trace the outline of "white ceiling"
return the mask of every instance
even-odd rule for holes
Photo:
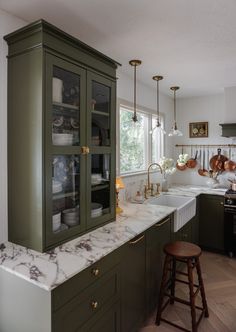
[[[39,0],[0,0],[0,8],[30,22],[42,18],[64,30],[116,60],[122,64],[122,71],[132,76],[134,71],[128,63],[130,59],[137,58],[143,61],[142,65],[138,68],[138,78],[146,84],[153,86],[152,75],[159,74],[164,76],[161,86],[162,91],[169,93],[170,85],[180,85],[181,89],[178,96],[197,96],[223,92],[223,87],[236,86],[236,0],[230,0]]]

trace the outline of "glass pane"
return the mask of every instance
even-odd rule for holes
[[[156,118],[154,117],[152,117],[152,128],[155,128],[152,134],[152,162],[158,162],[163,156],[164,152],[164,136],[163,132],[156,127]],[[161,122],[162,124],[162,121]],[[163,124],[162,125],[163,127]]]
[[[92,113],[92,137],[91,141],[94,146],[110,146],[110,88],[102,84],[92,80],[92,99],[91,103]]]
[[[52,230],[56,233],[69,228],[76,226],[80,224],[79,192],[80,184],[80,157],[75,155],[54,155],[52,161],[52,194],[53,192]]]
[[[120,111],[120,167],[121,173],[139,171],[146,170],[147,166],[147,153],[148,125],[148,118],[145,114],[137,113],[138,120],[135,124],[132,119],[133,112],[125,108],[121,108]]]
[[[92,114],[92,145],[97,146],[109,146],[110,144],[110,132],[109,128],[110,126],[109,121],[110,123],[110,119],[109,117],[95,114]]]
[[[53,69],[53,74],[52,89],[53,93],[52,120],[52,140],[54,145],[79,145],[79,125],[80,115],[79,111],[80,95],[80,78],[77,74],[70,72],[58,67],[54,66]]]
[[[91,103],[92,111],[104,112],[105,113],[110,113],[110,87],[95,81],[92,81],[92,99]]]
[[[94,218],[98,217],[102,215],[110,212],[110,154],[93,154],[91,157],[91,217]]]

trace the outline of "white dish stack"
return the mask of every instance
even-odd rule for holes
[[[63,221],[66,225],[71,226],[71,227],[79,224],[79,208],[77,207],[75,208],[67,209],[62,212],[63,217]]]
[[[52,182],[52,190],[53,194],[58,193],[62,191],[62,183],[58,181],[54,180]]]
[[[102,215],[102,210],[103,206],[101,204],[97,203],[91,203],[91,217],[94,218],[98,217]]]
[[[54,77],[53,78],[53,102],[55,102],[62,103],[63,89],[63,81],[61,79]]]
[[[102,180],[102,174],[96,173],[92,174],[91,175],[91,183],[92,185],[96,185],[101,184]]]
[[[63,133],[53,133],[52,135],[52,139],[53,145],[58,145],[65,146],[72,145],[73,143],[73,134]]]

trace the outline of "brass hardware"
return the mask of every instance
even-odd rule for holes
[[[157,190],[156,191],[156,195],[159,195],[161,193],[159,191],[160,183],[156,183]]]
[[[162,175],[162,171],[163,173],[161,166],[157,163],[153,163],[149,165],[148,168],[148,181],[146,193],[145,198],[147,198],[149,190],[151,189],[151,196],[155,196],[153,194],[153,190],[151,186],[150,179],[150,169],[154,166],[160,167],[159,168]]]
[[[133,59],[135,60],[131,60],[130,59],[129,64],[134,67],[134,111],[133,116],[132,118],[133,122],[137,122],[138,120],[137,116],[136,103],[136,76],[137,66],[141,65],[142,61],[141,60]]]
[[[177,86],[174,86],[169,88],[173,91],[176,91],[181,88]]]
[[[155,224],[154,227],[160,227],[165,224],[169,221],[170,221],[170,218],[168,218],[163,221],[163,222]]]
[[[99,269],[98,268],[94,268],[93,270],[92,268],[92,273],[94,276],[98,276],[100,273]]]
[[[173,92],[174,90],[174,124],[169,134],[169,136],[183,136],[182,132],[178,130],[177,126],[176,113],[176,91],[181,88],[177,86],[170,87],[170,88]]]
[[[89,147],[85,146],[82,146],[81,149],[81,154],[84,155],[89,154],[90,150]]]
[[[91,304],[92,309],[94,309],[94,310],[98,308],[98,302],[96,301],[92,301]]]
[[[176,144],[175,147],[194,147],[198,148],[197,147],[201,148],[202,147],[226,147],[230,148],[232,147],[236,147],[236,144],[199,144],[201,145],[197,144]]]
[[[141,241],[144,237],[144,235],[143,235],[137,239],[133,241],[130,241],[129,244],[133,244],[132,245],[137,243]]]
[[[141,60],[133,59],[135,60],[130,60],[129,63],[131,66],[136,66],[141,65],[142,61]]]
[[[151,196],[154,196],[154,186],[152,182],[151,185]]]
[[[221,202],[220,201],[220,205],[223,205],[225,203]]]

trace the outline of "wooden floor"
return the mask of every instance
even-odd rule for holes
[[[236,258],[231,259],[225,256],[212,253],[204,252],[200,259],[207,299],[210,317],[208,318],[203,318],[198,328],[198,332],[236,332]],[[163,313],[163,317],[170,319],[174,322],[188,329],[191,329],[190,308],[177,302],[173,306],[169,305]],[[143,328],[138,332],[162,332],[181,331],[163,322],[162,321],[160,326],[155,326],[155,321],[156,311],[148,320]],[[177,296],[188,298],[187,286],[179,283],[176,292]]]

